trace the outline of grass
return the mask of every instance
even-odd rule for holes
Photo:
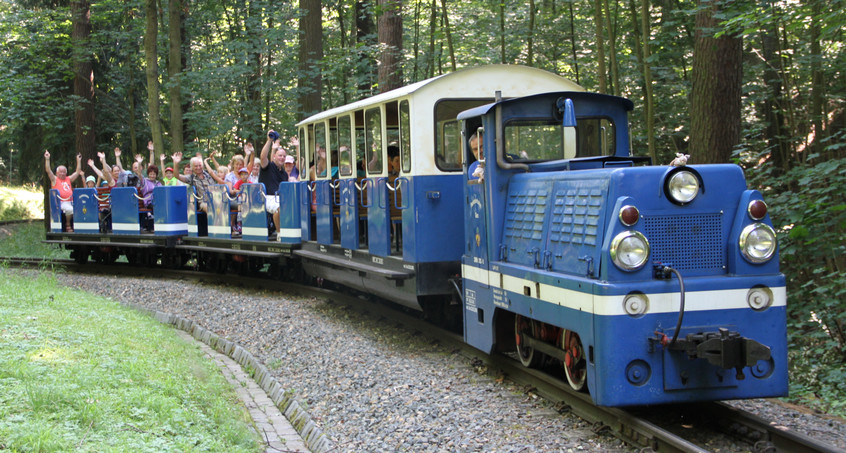
[[[41,242],[45,237],[45,228],[42,221],[34,221],[18,224],[0,225],[0,256],[7,257],[34,258],[59,259],[68,259],[70,255],[70,251],[64,249],[57,245],[49,244],[45,244]]]
[[[0,221],[14,220],[37,219],[44,218],[44,196],[40,187],[32,185],[21,187],[0,186]]]
[[[260,451],[258,435],[249,428],[249,416],[232,389],[211,361],[204,357],[199,349],[180,340],[172,329],[115,302],[59,286],[53,273],[21,273],[0,268],[0,369],[0,450],[49,452],[68,451],[94,452],[105,451],[240,451],[247,452]]]

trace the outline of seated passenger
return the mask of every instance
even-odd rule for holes
[[[399,176],[400,168],[400,162],[399,147],[394,144],[388,145],[388,175],[394,177]]]
[[[285,159],[285,163],[284,165],[285,171],[288,176],[288,182],[298,182],[299,180],[298,176],[295,172],[295,158],[289,154]]]
[[[51,189],[55,189],[59,192],[60,206],[66,220],[65,229],[68,232],[73,232],[72,222],[73,214],[73,207],[72,203],[73,197],[72,184],[81,173],[81,154],[77,154],[77,163],[75,172],[68,176],[67,169],[64,165],[59,165],[54,174],[51,168],[49,151],[45,151],[44,155],[45,161],[45,170],[50,179]]]

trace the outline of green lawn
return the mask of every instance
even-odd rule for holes
[[[0,268],[0,428],[0,450],[49,452],[70,451],[151,451],[228,451],[260,452],[260,438],[249,427],[249,415],[215,365],[203,356],[199,349],[180,340],[173,330],[142,314],[101,297],[58,286],[53,273],[22,272]]]
[[[18,187],[0,186],[0,221],[12,220],[33,219],[43,218],[45,214],[43,206],[44,195],[40,187],[32,186]]]

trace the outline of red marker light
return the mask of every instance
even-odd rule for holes
[[[748,206],[748,214],[752,219],[757,221],[762,219],[766,216],[768,208],[765,202],[761,200],[752,200]]]
[[[623,207],[620,211],[619,216],[620,221],[626,226],[631,226],[638,222],[639,216],[639,211],[636,207],[629,205]]]

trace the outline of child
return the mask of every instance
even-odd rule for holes
[[[233,186],[233,190],[236,192],[240,191],[242,186],[245,184],[250,184],[249,180],[250,172],[246,167],[241,167],[238,171],[238,179]],[[237,217],[233,223],[233,230],[235,234],[240,235],[242,230],[242,220],[241,207],[239,203],[239,209],[237,215]]]
[[[163,185],[167,186],[171,186],[184,185],[178,178],[174,177],[173,171],[173,167],[167,167],[164,172]]]

